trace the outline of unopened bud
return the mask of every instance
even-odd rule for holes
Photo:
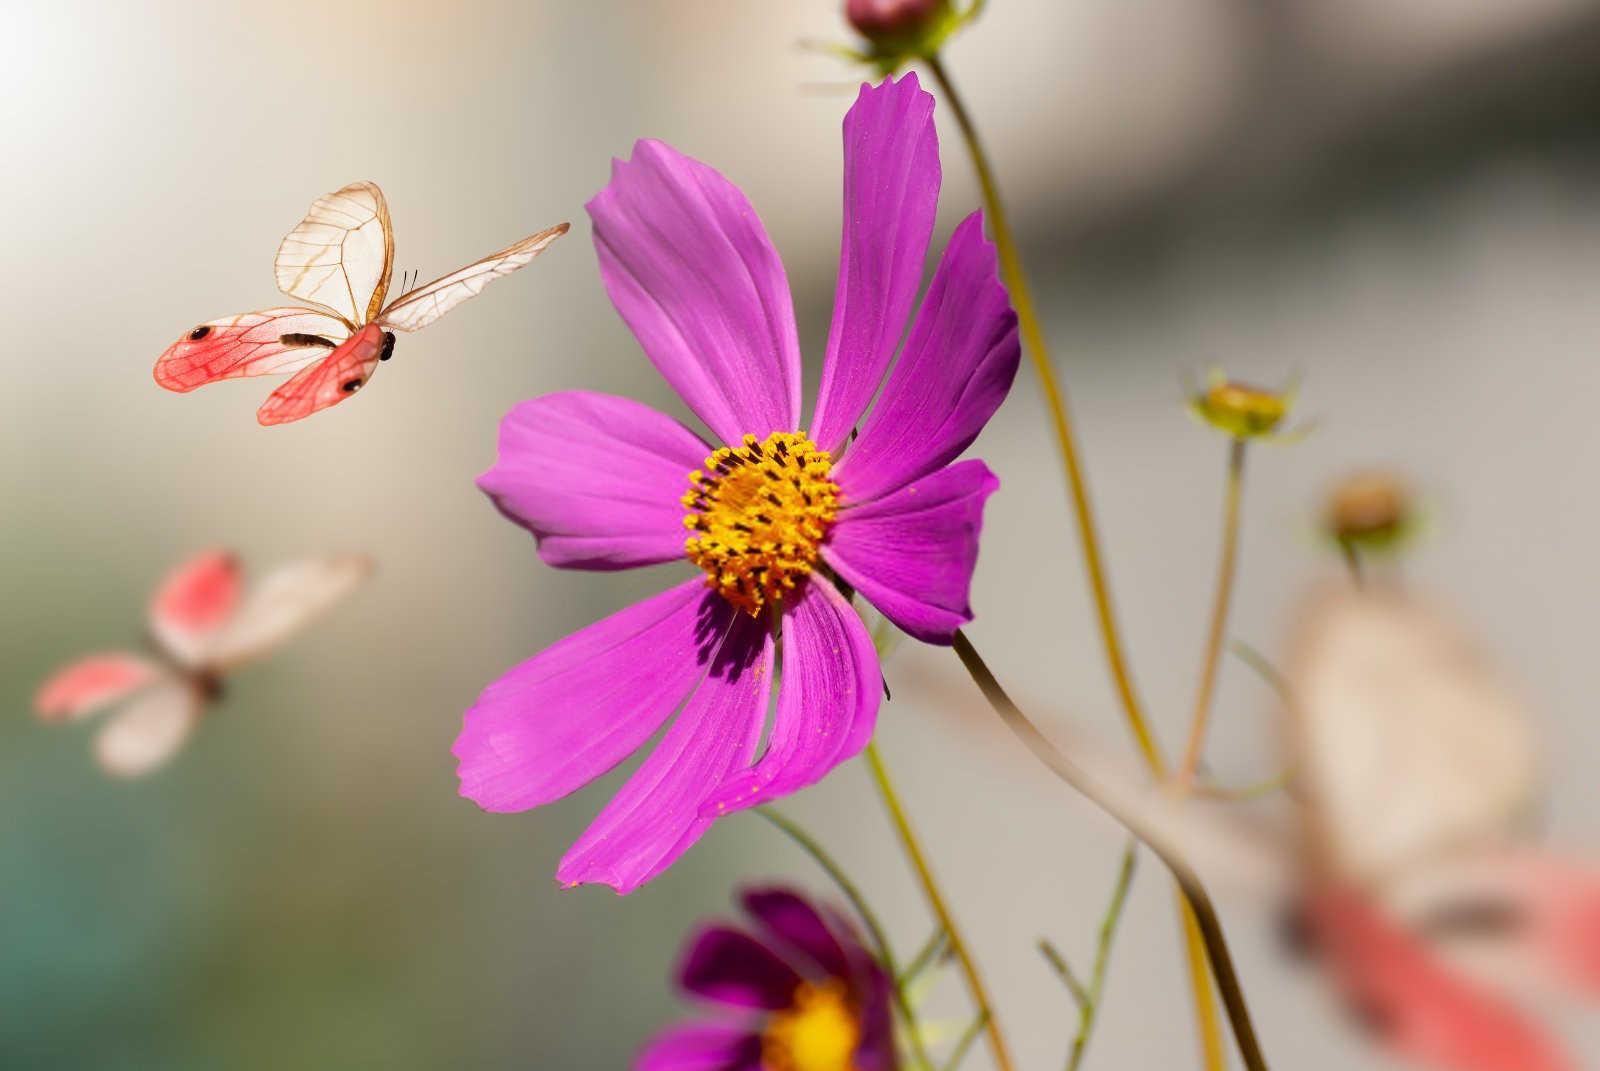
[[[1190,405],[1196,416],[1232,437],[1243,439],[1270,435],[1277,429],[1287,414],[1292,403],[1292,394],[1268,390],[1217,376],[1205,390],[1192,398]]]
[[[845,7],[847,20],[862,36],[874,43],[898,43],[915,41],[941,24],[951,13],[950,0],[847,0]]]
[[[1399,542],[1414,528],[1414,503],[1410,488],[1393,474],[1378,469],[1351,474],[1339,482],[1330,492],[1325,506],[1323,522],[1326,532],[1339,542],[1371,549],[1389,548]]]

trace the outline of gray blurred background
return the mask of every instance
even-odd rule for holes
[[[493,458],[495,421],[517,399],[577,386],[624,393],[681,413],[603,297],[581,207],[637,136],[658,136],[722,169],[750,195],[787,262],[807,354],[822,351],[837,255],[840,126],[857,74],[795,43],[848,36],[833,2],[334,4],[287,0],[270,5],[9,3],[0,49],[6,420],[0,422],[4,547],[0,586],[0,1066],[84,1068],[622,1068],[645,1035],[678,1013],[666,976],[685,927],[725,907],[735,882],[778,875],[830,892],[807,862],[752,816],[723,822],[669,874],[624,901],[601,889],[558,892],[553,867],[620,777],[531,815],[487,816],[457,797],[449,745],[477,689],[518,660],[680,574],[588,575],[552,571],[471,485]],[[1214,365],[1272,384],[1299,372],[1313,437],[1253,454],[1234,633],[1273,653],[1296,590],[1333,567],[1309,520],[1326,481],[1355,463],[1397,465],[1424,488],[1431,523],[1409,573],[1459,606],[1526,688],[1549,743],[1550,836],[1583,850],[1600,848],[1600,812],[1592,795],[1600,664],[1592,655],[1600,518],[1593,487],[1600,344],[1600,6],[1578,0],[996,0],[946,56],[992,146],[1077,417],[1137,679],[1170,750],[1180,745],[1211,590],[1224,444],[1182,414],[1180,376]],[[1070,1035],[1068,999],[1032,948],[1043,933],[1085,963],[1122,840],[1117,830],[1040,771],[988,716],[947,652],[906,645],[892,663],[880,739],[993,984],[1026,1068],[1058,1066]],[[274,303],[272,250],[314,196],[360,177],[381,182],[395,218],[398,269],[433,276],[562,218],[574,232],[536,264],[400,348],[360,399],[299,425],[262,430],[252,416],[269,382],[235,382],[183,397],[155,388],[149,366],[180,330],[199,320]],[[256,567],[323,548],[370,549],[381,563],[377,581],[293,648],[235,680],[228,704],[173,767],[143,784],[108,784],[90,763],[86,732],[40,727],[28,713],[35,684],[71,656],[136,640],[148,590],[174,561],[211,545],[237,546]],[[1001,475],[976,582],[974,640],[1044,720],[1067,717],[1123,744],[1036,382],[1029,370],[977,449]],[[1091,1068],[1196,1066],[1169,887],[1147,859],[1115,960]],[[1312,976],[1280,959],[1270,917],[1237,904],[1226,915],[1268,1054],[1283,1068],[1381,1066]],[[853,868],[908,951],[931,926],[857,763],[787,804]],[[1220,778],[1245,781],[1275,770],[1265,689],[1235,662],[1223,678],[1211,761]],[[937,244],[978,201],[968,162],[940,107],[946,176]],[[963,1007],[952,976],[934,1002],[953,1027]],[[1596,1042],[1594,1017],[1567,1025]]]

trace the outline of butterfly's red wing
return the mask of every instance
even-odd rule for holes
[[[203,552],[175,568],[163,581],[152,598],[149,610],[150,626],[157,640],[176,661],[191,666],[203,663],[210,644],[228,622],[237,607],[241,593],[242,569],[236,557],[228,551]]]
[[[299,420],[345,400],[364,385],[393,344],[393,337],[374,324],[369,324],[318,362],[303,369],[273,392],[257,412],[258,421],[264,425],[275,425]]]
[[[157,384],[171,391],[186,392],[221,379],[295,372],[316,361],[348,336],[349,328],[335,316],[305,308],[281,307],[246,313],[201,324],[189,329],[160,356],[153,371]]]
[[[1306,913],[1317,947],[1346,998],[1380,1041],[1398,1054],[1442,1071],[1575,1071],[1575,1066],[1545,1033],[1526,1019],[1516,1007],[1437,959],[1422,940],[1387,919],[1367,896],[1350,890],[1326,890],[1310,898]]]
[[[111,652],[88,656],[66,666],[43,683],[36,694],[35,709],[41,719],[52,722],[76,720],[127,697],[159,678],[161,670],[149,661],[127,653]]]

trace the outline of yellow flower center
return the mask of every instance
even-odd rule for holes
[[[791,1007],[770,1017],[762,1036],[762,1071],[854,1071],[853,1056],[860,1040],[860,1030],[842,982],[833,978],[819,987],[803,982],[797,990]]]
[[[776,433],[761,441],[747,434],[740,447],[720,447],[706,459],[704,469],[689,473],[690,489],[680,501],[691,510],[683,522],[695,534],[686,541],[687,557],[706,572],[709,586],[719,591],[732,605],[757,617],[766,604],[778,602],[815,567],[819,547],[837,512],[839,487],[828,478],[833,460],[828,452],[819,450],[804,432]]]

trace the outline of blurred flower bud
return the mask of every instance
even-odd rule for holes
[[[982,0],[975,0],[959,12],[951,0],[845,0],[845,17],[870,46],[863,52],[843,50],[850,58],[873,65],[883,74],[889,74],[910,63],[936,55],[943,43],[957,30],[975,17],[982,8]]]
[[[1228,379],[1220,374],[1214,374],[1204,391],[1192,396],[1190,404],[1191,411],[1198,417],[1215,428],[1235,438],[1244,439],[1270,436],[1283,421],[1293,402],[1292,392],[1268,390]]]
[[[1325,531],[1338,542],[1370,550],[1392,548],[1414,530],[1415,506],[1410,488],[1394,474],[1380,470],[1370,470],[1350,474],[1334,486],[1327,499],[1324,509],[1323,523]]]
[[[901,42],[918,39],[950,14],[950,0],[847,0],[845,7],[847,19],[860,35],[872,42]]]

